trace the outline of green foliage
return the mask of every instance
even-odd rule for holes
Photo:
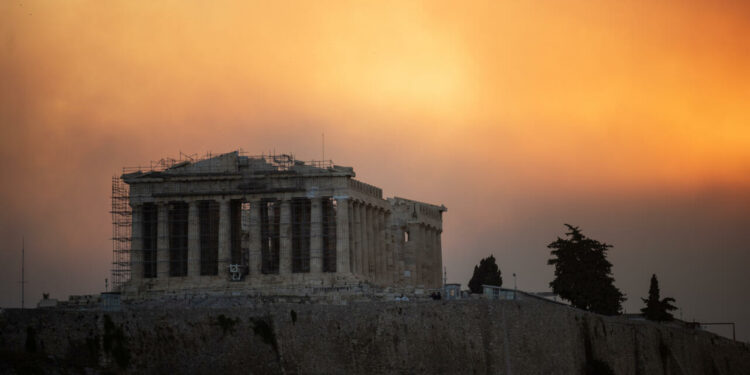
[[[555,265],[555,278],[550,284],[552,290],[562,298],[570,301],[574,307],[606,315],[620,314],[621,304],[625,299],[620,290],[614,286],[614,279],[611,274],[611,265],[606,258],[606,251],[612,246],[589,238],[583,235],[578,227],[565,224],[570,231],[565,234],[569,237],[565,239],[559,238],[548,245],[554,258],[548,260],[548,265]]]
[[[487,285],[502,286],[502,281],[501,272],[492,254],[488,257],[480,260],[479,266],[475,266],[472,278],[471,278],[468,285],[472,293],[482,293],[482,285]]]
[[[669,297],[660,300],[660,293],[657,276],[653,274],[650,282],[649,295],[647,299],[642,298],[642,300],[646,305],[641,311],[646,319],[654,321],[670,321],[674,319],[673,315],[669,311],[677,310],[675,306],[671,304],[676,299]]]
[[[104,325],[103,346],[105,353],[111,354],[118,366],[124,369],[128,367],[131,359],[131,355],[127,343],[127,339],[123,332],[122,327],[116,326],[109,315],[105,314],[104,317]]]

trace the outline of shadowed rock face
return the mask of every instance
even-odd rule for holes
[[[0,342],[2,346],[2,371],[9,372],[30,366],[49,372],[56,368],[105,370],[123,367],[130,373],[356,373],[450,373],[581,374],[593,369],[609,368],[616,374],[750,374],[750,347],[709,333],[614,317],[604,317],[549,303],[534,301],[445,300],[409,302],[366,302],[347,305],[273,304],[245,308],[183,309],[144,309],[110,313],[90,311],[5,310],[0,325]]]

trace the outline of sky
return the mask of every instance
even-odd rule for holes
[[[415,1],[341,2],[107,1],[0,1],[0,307],[20,307],[21,239],[26,249],[26,306],[34,305],[45,291],[55,298],[103,291],[111,262],[110,180],[124,168],[167,157],[242,149],[251,154],[287,152],[303,160],[327,158],[354,167],[359,179],[383,188],[384,193],[444,205],[443,258],[448,280],[466,285],[478,260],[494,253],[506,284],[527,291],[546,291],[553,276],[547,245],[565,233],[564,222],[579,226],[585,235],[609,244],[615,284],[627,295],[626,312],[639,312],[653,273],[658,276],[663,296],[675,297],[679,318],[707,322],[737,322],[738,340],[750,340],[750,91],[750,5],[741,1],[582,1],[470,2]]]

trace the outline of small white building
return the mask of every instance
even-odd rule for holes
[[[461,284],[459,283],[453,283],[449,284],[445,284],[444,287],[444,294],[443,298],[451,300],[456,299],[460,299],[462,298],[461,291]]]
[[[508,289],[497,286],[489,285],[482,285],[483,291],[483,296],[488,299],[511,300],[517,300],[519,296],[516,290]]]

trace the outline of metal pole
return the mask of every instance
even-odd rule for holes
[[[25,239],[26,238],[22,237],[22,267],[21,294],[21,308],[23,311],[24,307],[24,300],[25,292],[24,288],[25,280],[25,266],[24,268],[25,262]]]
[[[517,295],[517,288],[516,273],[513,273],[514,281],[514,300],[516,299]]]

